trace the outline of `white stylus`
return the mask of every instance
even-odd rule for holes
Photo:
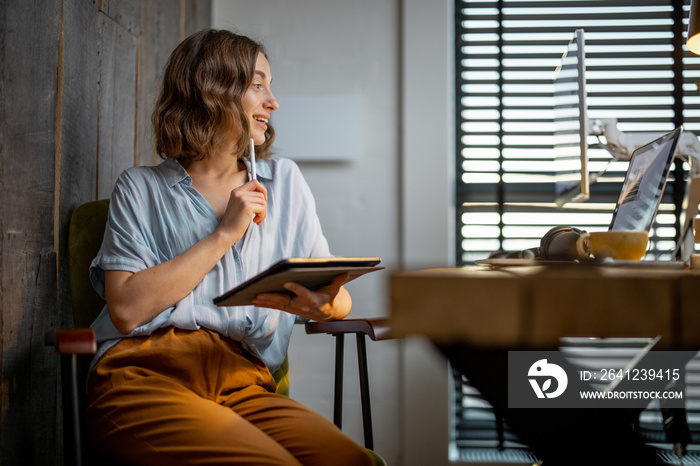
[[[255,146],[254,139],[250,138],[250,153],[251,173],[251,177],[253,180],[257,180],[256,171],[255,150]]]

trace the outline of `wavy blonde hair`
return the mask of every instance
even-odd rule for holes
[[[216,150],[234,134],[238,135],[233,152],[239,156],[247,156],[249,151],[249,123],[240,100],[251,84],[254,76],[255,66],[259,52],[268,57],[263,46],[250,38],[224,30],[207,29],[193,34],[180,43],[170,56],[165,70],[161,92],[152,115],[156,149],[161,158],[174,158],[182,162],[202,159],[206,154]],[[270,148],[274,138],[274,129],[268,124],[265,142],[256,148],[256,157],[262,159],[270,156]]]

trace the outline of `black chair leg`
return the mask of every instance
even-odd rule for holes
[[[365,447],[371,450],[373,449],[373,438],[371,414],[368,373],[367,357],[366,353],[365,334],[358,333],[356,335],[360,383],[364,438],[365,442]]]
[[[76,354],[62,354],[61,359],[62,383],[62,392],[64,410],[63,417],[65,459],[64,464],[69,465],[82,466],[82,456],[80,428],[80,420],[77,379],[77,358]]]
[[[342,429],[342,414],[343,392],[343,375],[344,353],[344,334],[333,334],[336,339],[336,351],[334,391],[334,409],[333,422],[338,428]]]

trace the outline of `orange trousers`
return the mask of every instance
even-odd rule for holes
[[[168,328],[148,337],[126,338],[110,349],[100,360],[89,376],[89,402],[87,416],[90,433],[96,448],[104,454],[133,465],[346,465],[351,466],[370,465],[372,461],[366,451],[325,418],[290,398],[275,393],[275,382],[264,363],[243,349],[239,343],[208,330],[186,331]]]

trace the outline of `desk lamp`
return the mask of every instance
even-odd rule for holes
[[[700,55],[700,0],[691,0],[688,31],[687,37],[688,37],[686,44],[688,49],[693,53]]]

